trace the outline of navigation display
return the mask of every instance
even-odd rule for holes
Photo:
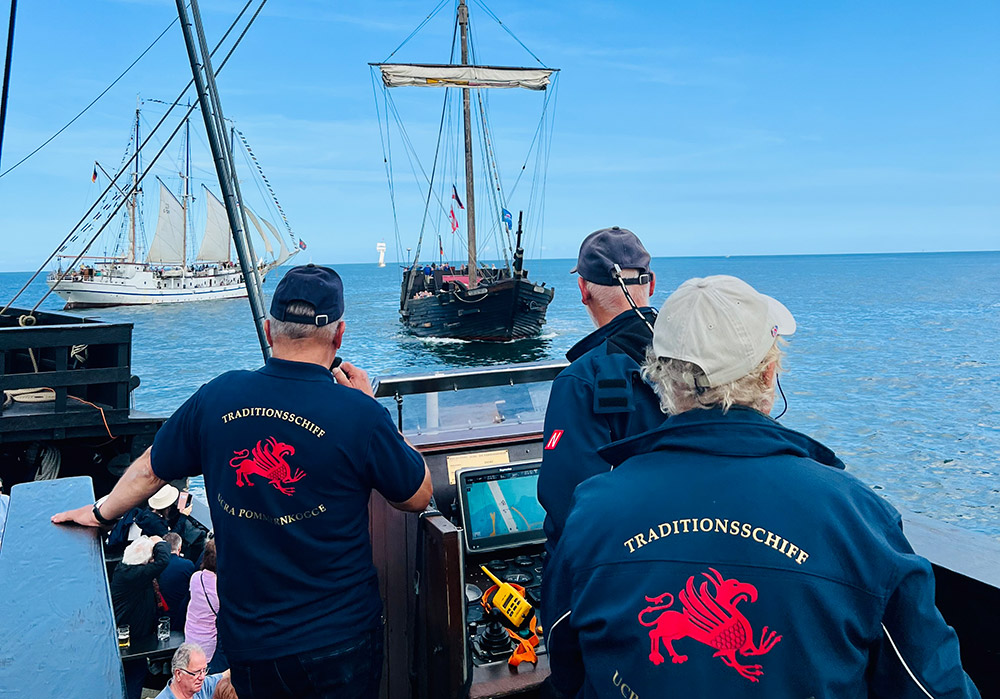
[[[540,461],[523,463],[472,469],[459,472],[459,492],[467,549],[471,551],[485,551],[530,543],[544,542],[543,524],[545,513],[537,498],[537,481]]]

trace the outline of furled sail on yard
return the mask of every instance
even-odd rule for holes
[[[225,207],[211,191],[202,185],[206,196],[206,222],[205,233],[196,260],[200,262],[211,262],[228,261],[230,257],[230,229],[228,217]]]
[[[185,235],[185,211],[181,204],[165,185],[160,181],[160,198],[158,220],[154,238],[150,246],[146,262],[152,264],[183,265],[185,261],[184,239]]]
[[[382,64],[378,64],[386,87],[414,86],[435,87],[504,88],[523,88],[533,90],[545,90],[549,83],[553,70],[515,67],[499,67],[468,65]]]

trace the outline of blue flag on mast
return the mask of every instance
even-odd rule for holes
[[[458,194],[456,186],[453,183],[453,194],[452,198],[457,202],[461,210],[465,208]]]
[[[512,228],[512,216],[511,212],[504,208],[502,208],[502,221],[506,225],[509,232]]]

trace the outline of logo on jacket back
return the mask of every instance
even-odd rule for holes
[[[643,616],[649,613],[668,609],[674,604],[674,596],[668,591],[656,597],[645,597],[646,601],[655,605],[646,607],[638,616],[639,623],[651,629],[648,634],[651,642],[650,661],[656,666],[666,661],[659,649],[660,642],[666,648],[674,664],[685,663],[689,656],[678,654],[673,647],[673,642],[688,637],[716,649],[712,657],[718,657],[727,665],[752,682],[758,682],[763,670],[760,664],[742,665],[736,658],[737,653],[743,656],[765,655],[781,640],[781,636],[763,626],[759,644],[754,644],[752,627],[744,615],[736,607],[742,601],[756,602],[759,593],[755,586],[732,579],[724,579],[715,568],[708,568],[712,573],[701,573],[707,579],[695,590],[695,576],[689,577],[685,589],[680,591],[677,596],[682,606],[682,611],[662,611],[653,621],[644,621]],[[665,597],[670,597],[669,603],[661,604]]]
[[[544,448],[546,450],[554,450],[563,435],[564,431],[559,429],[553,431],[551,435]]]
[[[258,441],[252,452],[246,449],[234,451],[235,457],[230,460],[230,466],[236,469],[237,487],[256,485],[250,480],[249,475],[260,475],[267,479],[269,483],[285,495],[293,496],[295,489],[288,485],[302,479],[307,474],[297,467],[294,476],[284,456],[295,455],[295,448],[291,445],[279,442],[274,437],[268,437],[266,443]]]

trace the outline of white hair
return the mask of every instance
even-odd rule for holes
[[[193,643],[183,643],[178,647],[173,656],[171,662],[171,671],[173,672],[178,669],[182,669],[186,670],[189,663],[191,655],[196,652],[205,655],[204,651],[200,645]]]
[[[325,342],[332,342],[339,326],[343,322],[343,318],[338,318],[322,326],[279,320],[268,314],[272,339],[280,338],[290,340],[314,339]],[[311,304],[299,301],[293,301],[286,306],[286,313],[309,318],[315,318],[315,307]]]
[[[720,406],[725,413],[733,405],[747,406],[768,414],[774,402],[774,382],[764,382],[764,376],[770,364],[775,363],[775,371],[781,371],[784,352],[778,344],[783,341],[779,338],[754,370],[745,376],[728,383],[713,387],[697,387],[696,380],[704,377],[704,371],[694,363],[675,359],[657,357],[652,349],[647,350],[646,362],[642,368],[642,377],[652,385],[660,400],[661,411],[669,415],[674,415],[694,409],[708,409]]]
[[[607,286],[584,280],[585,285],[595,304],[604,310],[626,309],[630,307],[620,287],[617,283],[612,286]],[[636,284],[626,286],[635,304],[640,307],[649,305],[649,283],[640,285]],[[640,277],[640,269],[624,269],[621,276],[626,279],[634,279]]]
[[[122,563],[125,565],[143,565],[151,560],[154,543],[146,536],[142,536],[128,545],[123,554]]]

